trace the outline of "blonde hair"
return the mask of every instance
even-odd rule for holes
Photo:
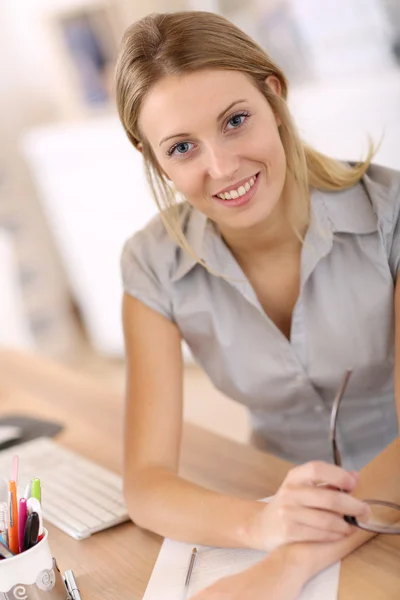
[[[332,158],[326,156],[301,141],[288,109],[286,101],[288,89],[287,81],[283,73],[270,59],[262,48],[246,34],[225,18],[209,12],[190,11],[167,14],[152,14],[131,25],[124,34],[116,68],[116,87],[117,103],[120,119],[129,139],[136,148],[142,148],[147,176],[156,202],[167,230],[177,243],[199,262],[205,264],[194,253],[188,244],[180,223],[180,210],[173,191],[161,170],[149,144],[142,136],[138,124],[141,107],[144,99],[154,84],[167,75],[181,75],[205,69],[233,70],[245,74],[264,96],[281,122],[279,130],[286,157],[287,173],[298,187],[303,202],[309,203],[309,187],[332,191],[339,191],[357,184],[368,167],[374,154],[371,144],[366,160],[351,167]],[[275,94],[266,83],[266,78],[272,75],[279,79],[281,87],[281,96]]]

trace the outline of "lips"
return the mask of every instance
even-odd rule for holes
[[[216,202],[220,203],[224,208],[236,208],[241,207],[249,203],[257,191],[259,186],[260,180],[260,172],[253,178],[249,178],[254,180],[253,185],[247,184],[248,189],[245,188],[245,192],[241,194],[237,193],[232,196],[232,190],[229,194],[227,192],[223,194],[223,198],[217,195],[214,195],[213,198]],[[229,197],[225,198],[225,194]]]
[[[245,195],[255,184],[258,173],[257,174],[249,177],[240,181],[233,185],[223,189],[216,194],[213,195],[221,200],[233,200]]]

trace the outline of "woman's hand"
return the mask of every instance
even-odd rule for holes
[[[268,598],[275,600],[296,600],[309,577],[306,571],[306,561],[294,560],[293,553],[297,552],[295,545],[280,548],[271,553],[267,558],[254,566],[236,575],[224,578],[189,599],[192,600],[264,600]]]
[[[250,527],[251,546],[263,550],[270,551],[284,544],[302,541],[325,542],[337,541],[352,533],[355,529],[344,521],[343,514],[358,517],[368,514],[369,508],[364,502],[346,493],[353,491],[358,479],[357,474],[327,463],[316,461],[292,468],[272,500],[259,510]]]

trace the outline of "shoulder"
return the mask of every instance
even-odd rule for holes
[[[372,207],[377,219],[377,227],[388,259],[388,263],[393,277],[393,281],[397,281],[397,273],[400,267],[400,172],[384,167],[372,164],[362,179],[363,186],[370,200]]]
[[[378,230],[381,234],[386,246],[390,246],[394,229],[399,219],[400,209],[400,173],[392,169],[378,165],[372,163],[357,184],[349,188],[338,191],[318,191],[314,195],[317,209],[321,200],[328,214],[333,231],[346,233],[361,234],[371,233]]]
[[[393,191],[399,191],[400,185],[400,171],[380,165],[372,163],[369,167],[362,179],[367,183],[371,183],[382,188],[385,192],[390,194]]]
[[[121,258],[121,264],[124,275],[128,276],[130,270],[139,267],[163,282],[172,277],[176,269],[178,259],[181,249],[168,231],[164,223],[164,219],[170,217],[167,210],[162,215],[160,214],[155,217],[142,229],[136,232],[127,239],[123,247]],[[178,221],[181,228],[185,230],[187,222],[190,216],[191,209],[187,203],[183,203],[177,210],[178,216]]]
[[[378,222],[385,230],[393,228],[399,217],[400,207],[400,172],[390,168],[375,164],[371,164],[367,171],[362,178],[361,183],[366,191],[372,205],[373,209],[377,216]]]

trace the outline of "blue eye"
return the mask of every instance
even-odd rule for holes
[[[175,145],[166,153],[170,156],[177,154],[178,155],[184,155],[188,153],[191,149],[190,147],[195,145],[189,142],[181,142]]]
[[[227,129],[236,129],[242,126],[249,116],[249,113],[245,112],[237,114],[229,118],[227,125],[229,125],[233,126]]]

